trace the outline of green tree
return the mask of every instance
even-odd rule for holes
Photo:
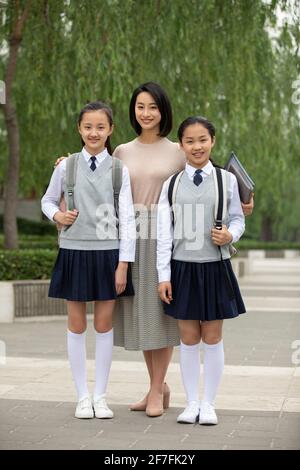
[[[299,107],[291,102],[292,84],[299,74],[299,11],[296,2],[277,0],[268,3],[261,0],[189,0],[72,0],[68,2],[61,0],[12,0],[1,11],[3,28],[0,33],[0,42],[4,51],[13,27],[13,20],[30,6],[18,51],[18,60],[11,97],[15,107],[20,131],[20,189],[23,194],[29,194],[34,188],[38,196],[42,194],[49,179],[56,156],[77,150],[80,142],[76,129],[77,114],[86,101],[101,99],[111,104],[115,114],[116,126],[113,138],[115,145],[135,137],[128,120],[128,106],[132,90],[141,82],[155,80],[166,88],[173,104],[174,112],[174,128],[171,138],[176,139],[176,129],[180,121],[191,114],[203,114],[213,120],[217,127],[217,144],[214,158],[222,164],[233,148],[256,181],[256,206],[254,215],[247,220],[248,233],[255,237],[270,238],[285,237],[281,227],[282,223],[296,236],[290,216],[292,208],[300,206],[299,193],[295,192],[296,201],[289,202],[289,189],[296,186],[296,173],[288,169],[298,166],[299,142]],[[279,7],[289,13],[291,22],[276,30],[277,11]],[[9,62],[9,55],[4,53],[0,57],[0,69],[3,76]],[[8,181],[9,167],[2,156],[1,166],[6,172],[1,183]],[[6,135],[2,131],[0,138],[1,155],[5,156]],[[16,240],[16,236],[6,236],[7,240]],[[272,30],[278,31],[277,37],[272,37]],[[15,212],[11,209],[12,219],[15,220]]]
[[[17,197],[19,177],[19,156],[20,150],[19,131],[19,127],[16,109],[13,98],[13,85],[16,73],[16,69],[20,46],[22,41],[24,28],[30,9],[31,1],[24,2],[24,6],[17,0],[8,4],[4,13],[7,17],[7,39],[8,55],[6,64],[5,77],[6,93],[5,102],[0,105],[4,114],[9,152],[5,192],[4,221],[5,248],[17,248],[17,234],[16,213]]]

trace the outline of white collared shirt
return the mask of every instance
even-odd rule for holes
[[[119,231],[120,235],[119,256],[119,261],[125,261],[132,262],[135,258],[135,232],[136,234],[135,217],[131,189],[129,173],[127,167],[123,164],[122,179],[122,184],[119,196]],[[66,176],[66,158],[56,166],[53,173],[47,190],[41,201],[42,209],[43,213],[52,221],[55,214],[60,210],[59,206],[63,190],[63,182]],[[103,162],[105,158],[111,158],[106,148],[102,152],[96,155],[95,163],[97,168]],[[90,154],[83,148],[81,152],[86,162],[90,166],[92,162]]]
[[[157,226],[157,267],[159,282],[170,281],[171,277],[170,263],[172,254],[173,233],[172,214],[168,199],[168,189],[171,176],[163,185],[158,205]],[[232,242],[237,242],[245,230],[245,219],[241,205],[236,177],[230,172],[230,183],[228,189],[229,196],[228,211],[228,230],[233,237]],[[213,166],[210,160],[202,169],[201,175],[203,180],[212,173]],[[185,170],[190,180],[193,180],[196,169],[188,163],[185,164]]]
[[[84,157],[84,158],[88,164],[90,166],[92,162],[91,157],[94,156],[96,157],[95,163],[97,168],[100,165],[109,154],[106,147],[101,153],[94,155],[90,155],[85,148],[83,146],[82,153]]]

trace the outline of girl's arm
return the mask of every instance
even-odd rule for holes
[[[245,217],[242,208],[238,188],[238,184],[235,176],[230,173],[230,188],[229,186],[230,196],[228,206],[228,230],[231,234],[233,243],[237,242],[245,231]]]
[[[119,262],[133,262],[135,258],[136,233],[135,216],[131,189],[129,172],[127,167],[123,165],[122,176],[122,184],[119,196],[119,232],[120,236],[119,257]]]
[[[53,222],[55,213],[59,211],[59,206],[61,198],[63,191],[63,180],[65,176],[66,167],[66,163],[62,161],[61,165],[56,166],[53,172],[48,188],[41,201],[42,212]]]
[[[128,262],[133,262],[135,258],[136,232],[135,217],[131,189],[129,173],[127,167],[123,166],[122,175],[122,184],[119,196],[119,235],[120,239],[119,252],[119,263],[115,273],[115,281],[117,294],[119,295],[125,290],[127,281],[127,276]]]
[[[46,192],[41,201],[42,211],[50,220],[60,224],[61,225],[71,225],[75,220],[78,214],[78,210],[62,212],[60,209],[60,205],[61,197],[63,193],[63,181],[65,177],[66,167],[66,163],[65,161],[54,169],[49,185]]]
[[[162,301],[168,304],[172,301],[172,288],[170,280],[171,276],[170,261],[171,263],[173,236],[172,211],[168,199],[168,190],[171,176],[163,185],[158,205],[157,228],[157,267],[159,282],[158,292]]]
[[[168,190],[171,176],[163,185],[158,205],[157,222],[157,267],[159,282],[170,281],[171,277],[171,271],[170,266],[172,251],[173,236],[172,213],[168,198]]]

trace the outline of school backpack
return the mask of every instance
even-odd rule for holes
[[[214,209],[215,225],[215,229],[222,230],[222,225],[225,220],[227,212],[227,190],[226,171],[218,167],[213,167],[213,174],[215,190],[215,205]],[[176,211],[174,210],[176,199],[176,194],[181,177],[184,173],[184,169],[171,177],[168,190],[168,198],[169,204],[172,209],[172,223],[174,227],[176,219]],[[234,293],[227,267],[223,260],[221,248],[222,247],[218,246],[221,261],[225,276],[225,281],[229,296],[229,298],[234,298]],[[237,251],[231,243],[229,246],[229,251],[231,256],[235,255]]]
[[[62,211],[69,210],[74,210],[74,186],[75,188],[77,170],[79,157],[80,153],[74,153],[67,158],[66,163],[66,193],[61,201],[60,206]],[[113,194],[115,210],[117,221],[119,217],[119,197],[120,191],[122,184],[122,175],[123,165],[121,161],[116,158],[112,157],[112,183],[114,194]],[[57,224],[58,231],[61,231],[61,224]]]

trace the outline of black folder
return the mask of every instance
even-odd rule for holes
[[[228,171],[232,173],[236,176],[239,190],[240,198],[243,203],[249,203],[251,197],[251,193],[253,192],[255,184],[251,178],[248,174],[243,166],[238,159],[234,152],[231,152],[229,159],[224,167]]]

